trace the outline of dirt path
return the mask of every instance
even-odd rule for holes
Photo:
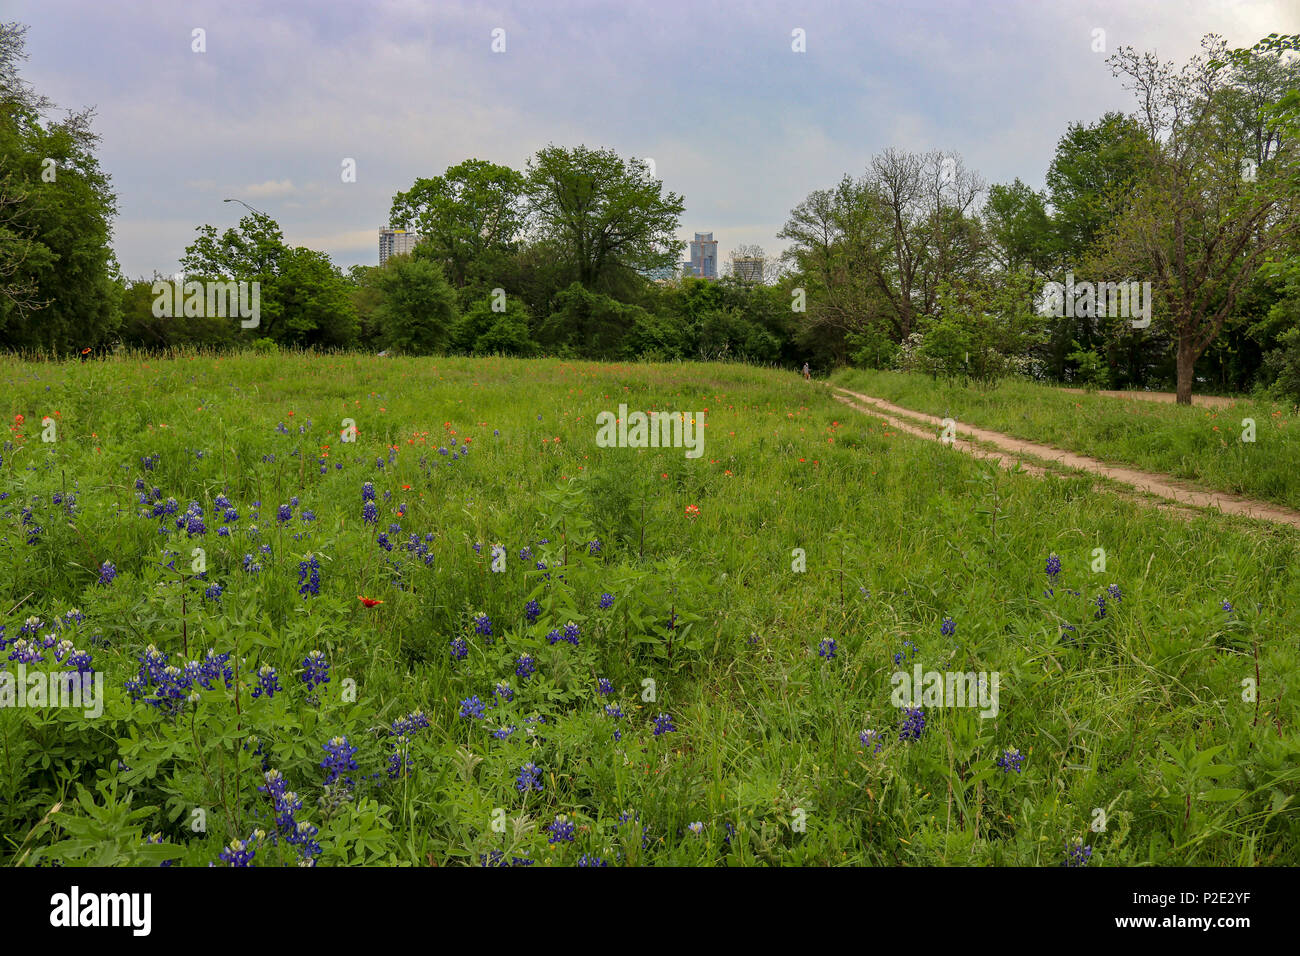
[[[1244,516],[1300,528],[1300,512],[1281,506],[1220,492],[1201,490],[1163,475],[1108,464],[1096,459],[957,422],[955,430],[997,450],[991,450],[959,437],[953,444],[956,449],[978,458],[995,460],[1002,468],[1012,469],[1019,463],[1025,471],[1042,477],[1048,470],[1031,462],[1037,460],[1108,478],[1150,495],[1187,506],[1216,509],[1224,513]],[[885,419],[892,427],[917,437],[938,441],[941,434],[933,429],[943,426],[940,418],[898,406],[886,401],[832,385],[837,400],[864,413]],[[919,423],[930,424],[932,429],[922,428]],[[1026,456],[1030,462],[1020,463]]]
[[[1107,397],[1125,399],[1133,399],[1163,403],[1176,403],[1176,393],[1166,392],[1150,392],[1129,390],[1125,391],[1117,390],[1099,390],[1095,394]],[[1220,396],[1200,395],[1192,395],[1192,405],[1211,407],[1231,407],[1237,404],[1239,400]],[[1088,394],[1087,390],[1075,388],[1062,388],[1061,391],[1076,394]]]

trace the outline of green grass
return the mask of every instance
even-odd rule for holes
[[[296,817],[319,827],[320,863],[476,864],[485,853],[571,866],[585,853],[613,864],[1060,864],[1076,837],[1093,848],[1092,864],[1294,864],[1300,860],[1294,696],[1300,535],[1219,516],[1180,520],[1092,490],[1087,479],[1035,480],[887,430],[794,375],[731,365],[605,365],[548,361],[239,356],[46,365],[0,360],[0,413],[26,419],[0,459],[0,619],[10,643],[30,615],[46,622],[76,606],[86,619],[63,630],[107,678],[103,716],[64,709],[0,709],[0,858],[7,862],[207,865],[233,839],[276,826],[262,784],[264,759],[304,802]],[[907,640],[924,670],[998,673],[999,713],[930,705],[920,740],[900,741],[891,675]],[[624,402],[632,409],[707,410],[705,450],[597,448],[595,414]],[[219,677],[171,716],[126,692],[150,643],[178,664],[213,648],[239,667],[229,689]],[[135,481],[205,512],[202,536],[139,514]],[[324,791],[323,744],[341,734],[357,749],[350,791]],[[403,741],[411,773],[390,780],[391,722],[420,708],[430,723]],[[298,674],[312,649],[328,656],[332,679],[312,701]],[[463,699],[489,701],[502,680],[515,694],[478,720],[459,717]],[[299,596],[299,569],[309,552],[320,556],[320,595]],[[544,829],[561,813],[576,824],[575,842],[549,843]],[[257,864],[293,863],[296,850],[257,843]],[[213,499],[224,491],[241,515],[227,538]],[[252,698],[262,665],[276,667],[282,690]],[[1022,773],[1004,773],[993,762],[1010,747],[1025,755]],[[362,522],[364,481],[376,489],[377,526]],[[582,631],[578,646],[545,638],[572,619]],[[537,765],[542,791],[516,789],[521,766]],[[469,436],[472,452],[454,461],[437,449]],[[57,411],[57,442],[40,442],[40,419]],[[1113,584],[1123,592],[1099,619],[1094,600]],[[1064,567],[1051,595],[1044,562],[1055,552]],[[1243,699],[1242,680],[1255,678],[1258,646],[1259,704]],[[533,655],[537,672],[525,681],[514,672],[519,655]],[[669,714],[677,730],[655,737],[652,717]],[[491,571],[493,543],[506,547],[505,573]],[[864,728],[884,735],[879,754],[858,739]],[[356,420],[357,443],[339,442],[344,418]],[[104,560],[119,571],[111,585],[96,583]],[[491,639],[474,631],[478,612],[491,618]],[[523,613],[530,598],[543,606],[535,625]],[[208,579],[190,573],[201,545]],[[275,509],[300,498],[284,527]],[[243,571],[244,554],[258,556],[261,573]],[[448,653],[454,638],[467,642],[464,660]],[[414,532],[430,563],[406,548]],[[388,552],[377,537],[397,523]]]
[[[1008,381],[986,390],[914,374],[845,369],[831,378],[833,383],[916,410],[1101,459],[1189,480],[1203,487],[1273,502],[1300,509],[1300,415],[1294,407],[1239,399],[1230,407],[1186,407],[1143,400],[1064,392],[1057,388],[1020,381]],[[1255,420],[1255,442],[1242,441],[1244,418]]]

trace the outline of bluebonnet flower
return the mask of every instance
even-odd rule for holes
[[[484,716],[484,705],[477,695],[474,695],[461,701],[461,706],[459,716],[468,719],[482,719]]]
[[[42,648],[38,643],[20,637],[14,644],[14,650],[9,656],[9,660],[24,664],[44,662],[45,658],[40,653]]]
[[[955,623],[951,617],[943,617],[941,625],[941,634],[944,636],[951,636],[955,631]]]
[[[401,779],[410,775],[411,767],[409,756],[409,739],[404,735],[400,735],[393,742],[393,750],[388,757],[387,774],[390,779]]]
[[[328,777],[325,782],[326,785],[332,784],[344,774],[359,767],[353,757],[358,748],[349,745],[346,736],[337,736],[322,746],[328,755],[320,764],[321,768],[328,771]],[[350,785],[352,780],[345,778],[346,782]]]
[[[234,676],[232,667],[229,662],[231,657],[230,653],[217,654],[211,647],[202,661],[194,661],[189,665],[193,667],[191,674],[192,679],[208,690],[212,690],[212,682],[218,679],[223,680],[227,689],[232,685]]]
[[[390,736],[412,736],[417,732],[430,726],[429,719],[422,710],[417,709],[404,717],[394,721],[391,727]]]
[[[317,558],[314,554],[309,554],[306,559],[299,564],[300,586],[298,591],[305,599],[308,595],[319,596],[320,578],[320,568]]]
[[[899,739],[903,741],[915,741],[920,739],[925,729],[926,723],[926,716],[923,710],[919,708],[907,708],[904,712],[904,717],[900,726]]]
[[[1230,614],[1233,612],[1233,605],[1229,601],[1225,600],[1221,603],[1221,609]]]
[[[262,566],[259,562],[255,561],[252,554],[246,553],[243,558],[242,565],[245,572],[249,574],[254,574],[258,573],[262,570]]]
[[[1061,562],[1059,556],[1052,554],[1047,558],[1046,565],[1046,575],[1054,582],[1056,578],[1061,572]]]
[[[1023,761],[1023,756],[1018,749],[1014,748],[1008,750],[1004,750],[997,760],[996,765],[1000,767],[1004,773],[1014,772],[1021,773],[1021,768]]]
[[[510,735],[514,733],[517,728],[513,725],[505,726],[493,732],[493,737],[497,739],[508,739]]]
[[[530,654],[524,654],[517,659],[515,671],[518,677],[525,679],[535,672],[535,660]]]
[[[604,711],[606,715],[612,718],[622,718],[624,715],[619,705],[615,704],[605,706]]]
[[[526,561],[532,558],[533,554],[532,549],[526,546],[519,551],[519,558]]]
[[[575,826],[565,815],[558,815],[553,823],[544,828],[551,834],[547,842],[553,844],[560,842],[573,842],[575,838]]]
[[[876,731],[869,729],[865,729],[859,734],[859,738],[864,747],[871,749],[873,753],[878,754],[882,749],[884,742],[884,735]]]
[[[292,507],[288,505],[280,505],[277,511],[277,519],[281,524],[286,523],[292,519]]]
[[[910,640],[904,640],[902,647],[903,649],[893,655],[893,660],[896,665],[903,663],[904,660],[912,660],[918,651],[918,647]]]
[[[1084,845],[1081,838],[1075,838],[1073,844],[1067,846],[1066,860],[1061,865],[1067,867],[1082,867],[1087,865],[1091,857],[1092,849],[1091,845]]]
[[[450,640],[450,654],[452,660],[462,660],[468,655],[468,644],[462,637],[457,637]]]
[[[535,600],[529,600],[525,606],[525,613],[528,623],[532,624],[536,621],[541,612],[541,605]]]
[[[583,854],[579,859],[576,865],[579,867],[608,867],[608,862],[598,856]]]
[[[506,863],[504,851],[494,849],[485,854],[480,854],[480,867],[498,867],[531,866],[535,862],[527,857],[527,850],[523,851],[524,856],[511,856],[510,860]]]
[[[303,669],[302,680],[307,686],[308,691],[313,691],[319,686],[330,681],[329,673],[330,665],[322,651],[313,649],[304,659],[302,665]]]
[[[98,583],[102,585],[110,584],[114,580],[117,575],[116,568],[112,562],[106,561],[101,565]]]
[[[380,547],[387,551],[392,551],[393,547],[388,537],[387,533],[381,532],[377,535],[376,542]]]
[[[363,502],[373,502],[375,499],[374,485],[368,481],[363,483],[362,488],[362,494]]]
[[[1122,602],[1122,592],[1119,586],[1115,584],[1108,585],[1107,592],[1109,597],[1118,603]]]
[[[598,678],[597,687],[599,693],[605,695],[614,693],[614,688],[611,682],[605,678]]]
[[[260,843],[266,836],[265,830],[255,829],[247,840],[232,840],[228,847],[222,850],[219,855],[221,861],[232,867],[250,867]]]
[[[492,626],[488,614],[480,612],[474,616],[474,629],[477,634],[488,637],[492,636]]]
[[[588,551],[589,555],[594,556],[599,555],[602,549],[602,543],[598,540],[593,540],[588,543]]]
[[[819,646],[818,656],[823,657],[829,660],[835,657],[837,649],[837,642],[832,638],[822,639]]]
[[[513,701],[514,697],[514,692],[507,682],[502,681],[496,684],[493,691],[494,696],[502,698],[507,702]]]
[[[533,790],[541,792],[543,788],[541,781],[541,772],[535,763],[529,762],[522,766],[517,777],[516,788],[520,791],[526,793]]]
[[[613,606],[615,600],[613,595],[608,593],[603,593],[599,602],[599,608],[603,610],[608,609]]]
[[[268,664],[262,666],[257,673],[258,682],[253,691],[252,697],[257,698],[264,695],[271,699],[277,691],[282,689],[279,683],[277,670]]]
[[[1092,602],[1098,607],[1093,617],[1098,620],[1103,619],[1107,616],[1106,598],[1104,595],[1100,595]]]
[[[205,599],[215,602],[219,601],[223,593],[223,587],[218,583],[214,583],[205,589],[204,595]]]
[[[670,715],[661,713],[654,718],[654,728],[653,735],[657,737],[676,730]]]
[[[363,507],[362,518],[365,523],[376,523],[378,515],[376,504],[372,501],[367,501]]]
[[[308,509],[303,509],[300,514],[300,520],[305,523],[308,523],[316,521],[316,516],[312,510]]]

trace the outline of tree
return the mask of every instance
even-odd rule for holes
[[[1048,200],[1052,208],[1052,241],[1050,245],[1057,264],[1067,266],[1079,262],[1101,233],[1125,206],[1141,168],[1147,140],[1141,125],[1137,120],[1118,112],[1108,112],[1092,125],[1072,123],[1058,143],[1046,176]]]
[[[220,234],[210,223],[197,228],[198,238],[187,247],[180,263],[187,279],[259,283],[259,322],[253,334],[284,344],[312,347],[345,347],[358,341],[360,325],[350,283],[324,253],[304,247],[288,247],[277,222],[263,213],[251,212],[240,219],[239,225]]]
[[[1035,276],[1024,270],[943,283],[939,293],[940,307],[938,316],[923,322],[924,338],[916,352],[931,373],[953,376],[969,376],[979,383],[988,384],[1012,372],[1029,372],[1025,359],[1042,337],[1042,322],[1032,309],[1030,291],[1039,283]]]
[[[781,259],[767,256],[761,244],[741,244],[729,253],[725,273],[743,281],[764,284],[777,280],[781,272]],[[738,260],[749,260],[738,266]]]
[[[259,325],[253,333],[257,336],[283,342],[292,341],[291,330],[282,327],[283,303],[276,290],[276,280],[290,251],[275,220],[265,214],[251,212],[240,219],[238,226],[219,234],[214,226],[206,224],[196,228],[199,237],[186,248],[179,262],[187,280],[205,281],[226,280],[259,284]]]
[[[457,287],[465,286],[471,265],[481,261],[489,251],[503,251],[511,246],[524,224],[524,210],[521,203],[524,184],[523,176],[514,169],[477,159],[469,159],[446,170],[442,176],[417,179],[410,190],[394,195],[389,220],[395,226],[415,229],[434,260],[442,265],[450,281]]]
[[[576,280],[557,296],[553,310],[542,324],[537,337],[543,346],[563,356],[603,359],[620,358],[626,335],[638,324],[649,318],[642,307],[623,303],[613,297],[588,289]]]
[[[283,317],[279,327],[282,338],[295,344],[312,347],[344,348],[356,343],[359,333],[358,315],[352,300],[348,283],[326,254],[303,247],[295,247],[288,250],[279,260],[279,269],[272,286],[279,314]]]
[[[651,178],[646,163],[635,159],[625,162],[609,149],[543,147],[528,163],[526,190],[537,236],[554,244],[576,281],[589,290],[609,292],[638,279],[641,271],[673,265],[679,258],[685,243],[675,238],[684,206],[681,197],[671,192],[664,193],[661,181]]]
[[[1026,267],[1044,275],[1052,266],[1051,241],[1052,222],[1048,215],[1044,196],[1034,191],[1017,178],[1011,185],[998,184],[991,187],[984,208],[984,217],[994,256],[1004,271],[1017,271]]]
[[[117,266],[110,246],[111,222],[117,208],[109,177],[101,171],[95,153],[99,137],[91,131],[93,111],[71,112],[61,121],[45,122],[41,116],[52,105],[21,79],[18,66],[25,58],[25,25],[0,22],[0,341],[12,347],[68,350],[105,343],[118,327],[120,289],[115,281]]]
[[[370,276],[380,299],[373,311],[381,340],[388,347],[408,354],[427,355],[446,350],[458,320],[455,293],[438,265],[431,261],[400,255],[390,259]]]
[[[1230,121],[1233,101],[1229,94],[1238,74],[1221,39],[1212,35],[1202,41],[1203,52],[1180,69],[1126,46],[1109,59],[1113,73],[1127,77],[1139,103],[1137,118],[1148,137],[1142,157],[1142,177],[1130,203],[1101,241],[1098,262],[1117,270],[1149,274],[1176,343],[1177,401],[1191,403],[1195,363],[1235,315],[1240,296],[1269,256],[1300,234],[1300,184],[1293,138],[1284,137],[1271,157],[1243,177],[1241,128]]]
[[[833,361],[844,361],[850,349],[875,351],[884,340],[900,343],[915,331],[921,318],[936,314],[941,283],[970,278],[978,274],[988,258],[983,226],[974,216],[974,204],[984,188],[979,176],[965,169],[958,156],[935,151],[918,155],[890,149],[873,158],[861,180],[845,176],[834,190],[817,190],[795,209],[779,235],[793,243],[786,255],[796,263],[807,284],[809,326],[820,328],[833,344]]]

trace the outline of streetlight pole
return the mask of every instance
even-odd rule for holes
[[[270,219],[271,217],[242,200],[238,199],[227,198],[222,200],[225,203],[236,202],[242,205],[250,211],[265,218]]]

